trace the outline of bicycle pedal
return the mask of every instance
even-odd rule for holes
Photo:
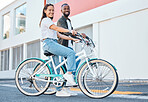
[[[48,77],[45,77],[45,80],[48,80]]]
[[[69,86],[65,86],[67,85],[63,86],[67,88],[68,87],[77,87],[79,85]]]
[[[63,87],[77,87],[79,85],[77,84],[75,85],[67,84]]]
[[[75,85],[72,87],[77,87],[79,85]]]

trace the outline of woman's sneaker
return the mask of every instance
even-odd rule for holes
[[[74,80],[73,74],[71,74],[65,73],[63,76],[67,81],[68,82],[72,85],[70,86],[77,86],[76,82]]]
[[[62,90],[61,91],[57,91],[56,94],[57,97],[67,97],[71,96],[70,93],[66,92],[68,91]]]

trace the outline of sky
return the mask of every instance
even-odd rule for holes
[[[0,10],[11,3],[12,2],[16,0],[0,0]]]

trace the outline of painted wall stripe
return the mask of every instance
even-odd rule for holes
[[[59,2],[54,5],[55,7],[55,12],[53,21],[56,22],[61,16],[62,15],[61,10],[61,5],[64,3],[68,3],[70,6],[71,12],[70,17],[81,13],[95,8],[98,7],[108,4],[112,2],[116,1],[118,0],[64,0],[60,2]],[[46,3],[46,0],[45,1]]]

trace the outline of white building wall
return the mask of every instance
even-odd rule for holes
[[[88,37],[93,38],[93,36],[92,25],[87,25],[89,26],[82,27],[78,29],[75,30],[80,33],[84,33],[88,35],[86,36],[90,36]],[[81,50],[81,43],[77,43],[79,44],[75,43],[75,50],[76,52],[80,52]]]
[[[32,41],[40,39],[41,34],[40,32],[39,25],[40,19],[42,15],[42,10],[44,6],[44,0],[37,0],[39,1],[33,0],[17,0],[11,4],[0,11],[0,29],[3,29],[2,28],[2,16],[8,12],[10,12],[11,25],[10,30],[10,35],[8,39],[4,39],[3,41],[2,35],[2,31],[0,30],[0,51],[4,50],[8,48],[11,49],[10,53],[9,58],[12,59],[12,55],[13,53],[11,52],[13,47],[23,44],[24,50],[24,60],[26,57],[27,47],[27,43]],[[14,32],[15,26],[15,8],[19,7],[20,6],[25,3],[27,4],[26,11],[26,32],[22,33],[24,34],[20,34],[16,35]],[[12,60],[10,60],[9,65],[10,66],[9,71],[0,71],[0,79],[3,78],[14,78],[15,74],[15,70],[12,70]]]
[[[147,31],[148,23],[148,9],[144,9],[144,10],[133,13],[119,17],[108,20],[100,23],[100,48],[100,57],[106,59],[110,61],[117,67],[120,78],[137,78],[135,79],[144,78],[148,78],[148,73],[147,75],[148,70],[147,66],[148,50],[148,29]]]
[[[148,29],[147,31],[148,22],[147,17],[148,19],[148,0],[118,0],[118,1],[99,7],[91,10],[72,17],[70,18],[72,19],[74,28],[78,28],[82,27],[84,28],[88,25],[93,24],[93,38],[95,41],[98,47],[98,57],[106,60],[112,63],[117,69],[119,76],[120,79],[147,79],[148,77],[147,71],[148,73],[147,63],[148,53],[147,55],[148,49]],[[97,43],[96,38],[97,36],[98,41]]]

